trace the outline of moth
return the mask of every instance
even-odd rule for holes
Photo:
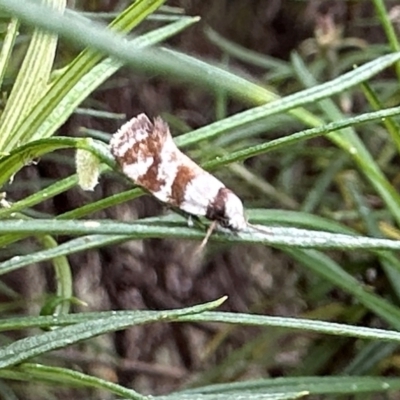
[[[125,123],[113,136],[110,142],[111,151],[123,173],[135,183],[145,189],[162,202],[177,208],[191,215],[205,217],[213,222],[203,243],[205,243],[217,224],[234,232],[238,232],[246,229],[248,225],[245,215],[243,205],[237,195],[211,174],[204,170],[191,159],[179,150],[172,138],[169,127],[159,116],[152,121],[143,113]]]

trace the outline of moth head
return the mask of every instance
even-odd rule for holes
[[[210,204],[207,210],[207,219],[215,220],[223,227],[229,228],[234,231],[240,231],[245,229],[248,225],[245,217],[243,204],[239,198],[230,190],[224,187],[220,189],[212,204]]]

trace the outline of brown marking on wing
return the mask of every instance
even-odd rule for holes
[[[147,157],[153,157],[153,162],[147,172],[138,178],[136,183],[142,186],[152,192],[156,192],[165,184],[165,180],[157,180],[159,166],[163,160],[161,160],[160,154],[167,139],[171,137],[168,126],[160,117],[156,117],[153,124],[145,114],[141,114],[129,121],[120,133],[118,141],[122,145],[127,142],[132,142],[132,146],[126,150],[124,154],[118,154],[119,147],[111,146],[111,150],[119,165],[121,166],[134,164]],[[135,136],[142,136],[143,132],[147,133],[142,139],[134,141]]]
[[[138,183],[152,192],[158,192],[166,183],[164,179],[157,179],[158,173],[159,165],[167,160],[162,160],[160,156],[162,149],[166,141],[170,136],[169,126],[159,117],[155,118],[153,128],[144,144],[144,145],[148,152],[145,152],[153,157],[153,162],[145,174],[138,178]]]
[[[162,148],[165,142],[170,136],[168,125],[158,116],[154,121],[154,125],[145,114],[140,114],[122,127],[123,131],[118,132],[119,135],[118,140],[122,147],[125,142],[132,142],[132,146],[122,154],[118,154],[119,146],[113,145],[111,146],[111,150],[119,165],[129,164],[133,164],[137,163],[139,159],[148,156],[150,156],[156,159]],[[134,141],[135,136],[140,136],[144,131],[146,134],[142,139]],[[152,165],[153,169],[156,167]]]
[[[176,175],[171,188],[171,194],[170,201],[172,205],[179,207],[183,201],[185,196],[185,192],[187,184],[196,176],[196,171],[191,165],[181,164],[178,168]]]
[[[227,194],[232,191],[225,187],[224,187],[219,190],[217,195],[213,201],[208,205],[206,213],[206,218],[214,221],[215,220],[223,226],[226,226],[227,222],[226,214],[226,210],[225,206],[226,204]]]
[[[137,181],[138,184],[144,187],[153,193],[159,191],[166,183],[165,179],[160,179],[156,176],[158,176],[158,172],[159,166],[162,162],[161,157],[154,155],[153,162],[145,174],[139,177]]]

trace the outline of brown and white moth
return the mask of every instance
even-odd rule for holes
[[[204,170],[179,150],[174,142],[167,124],[158,116],[152,123],[145,114],[140,114],[123,125],[113,136],[110,142],[111,151],[124,174],[136,184],[144,188],[161,201],[178,208],[189,214],[197,216],[203,216],[214,222],[207,235],[207,239],[217,223],[221,226],[237,232],[245,230],[248,226],[245,216],[242,202],[236,195],[214,176]]]

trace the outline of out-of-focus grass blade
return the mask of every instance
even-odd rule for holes
[[[345,271],[333,260],[327,256],[314,250],[308,250],[289,248],[283,250],[296,260],[314,273],[322,277],[341,289],[357,298],[359,302],[389,323],[396,329],[400,329],[400,309],[382,298],[372,293],[368,292],[360,282]]]
[[[17,19],[11,19],[8,25],[7,29],[7,33],[2,45],[0,53],[0,88],[1,88],[7,67],[8,67],[9,60],[14,46],[15,40],[18,34],[19,22]]]
[[[393,215],[396,219],[398,224],[400,224],[400,197],[397,192],[387,179],[364,144],[352,128],[344,128],[343,134],[332,132],[326,137],[348,153],[371,184],[384,200]],[[300,57],[293,55],[292,58],[296,69],[302,77],[302,80],[306,86],[311,88],[319,87],[314,77],[304,64]],[[343,114],[333,101],[329,99],[324,99],[318,103],[319,107],[323,113],[327,115],[329,119],[334,120],[343,118]]]
[[[77,185],[78,180],[76,175],[72,175],[72,176],[62,179],[51,185],[33,194],[11,204],[6,208],[0,208],[0,220],[9,217],[13,213],[25,210],[24,209],[32,207],[42,202],[68,190]]]
[[[366,375],[372,372],[384,359],[391,358],[393,354],[399,346],[394,343],[383,343],[379,341],[377,342],[372,342],[368,343],[357,352],[355,356],[347,366],[342,371],[343,375]]]
[[[391,137],[398,153],[400,153],[400,126],[393,118],[389,117],[381,120],[382,126],[384,126]],[[361,87],[366,98],[372,109],[379,110],[383,108],[383,107],[379,98],[369,83],[364,82]],[[392,143],[390,143],[390,147],[392,147]]]
[[[374,5],[378,16],[385,32],[390,45],[392,51],[400,51],[400,45],[396,31],[388,14],[384,0],[373,0]],[[400,64],[396,62],[397,79],[400,79]]]
[[[96,65],[88,72],[77,80],[78,77],[75,70],[80,67],[71,66],[69,70],[65,71],[63,76],[58,79],[48,91],[49,100],[44,99],[44,104],[34,109],[20,128],[22,137],[27,132],[31,131],[33,127],[37,127],[32,139],[38,139],[51,136],[67,119],[81,102],[102,83],[118,70],[122,65],[120,61],[108,58]],[[129,42],[138,49],[147,47],[158,43],[176,34],[199,20],[197,17],[185,17],[177,21],[168,25],[154,30],[134,39]],[[68,80],[68,87],[64,84]],[[80,69],[79,74],[83,73]]]
[[[361,220],[363,220],[368,234],[375,237],[382,237],[378,223],[367,202],[362,195],[359,182],[358,182],[356,173],[349,172],[341,175],[341,181],[348,195],[352,200],[353,203],[356,207]],[[400,262],[394,254],[387,252],[379,252],[381,263],[394,291],[400,300]]]
[[[204,31],[207,38],[225,52],[229,55],[247,63],[266,69],[279,69],[280,72],[285,75],[291,75],[293,72],[291,66],[286,62],[273,57],[250,50],[235,43],[223,37],[210,27],[206,27]]]
[[[95,24],[87,26],[78,21],[71,20],[65,16],[60,16],[48,10],[44,10],[40,7],[30,7],[28,11],[22,5],[23,1],[16,3],[9,0],[0,0],[0,7],[5,6],[16,15],[29,23],[33,23],[62,35],[75,43],[84,44],[114,57],[139,70],[144,71],[158,72],[185,80],[189,80],[208,86],[215,87],[216,80],[205,70],[197,65],[190,62],[185,55],[180,56],[176,53],[154,49],[138,49],[131,46],[115,34],[96,28]],[[339,78],[311,90],[299,93],[295,98],[289,96],[284,102],[288,107],[274,111],[277,112],[297,107],[336,93],[363,81],[374,75],[387,66],[397,61],[400,55],[396,53],[381,57]],[[250,110],[252,115],[250,121],[264,116],[264,110]],[[210,125],[208,133],[203,139],[207,139],[212,129],[212,136],[216,135],[214,125]],[[201,138],[191,135],[190,140],[196,142]],[[242,120],[244,116],[242,112],[240,118],[236,115],[235,126],[238,122],[237,118]],[[320,121],[309,113],[316,125]],[[68,28],[65,27],[64,22],[68,22]],[[246,118],[242,124],[249,123]],[[186,137],[187,145],[190,137]],[[324,92],[323,96],[318,92]],[[227,119],[223,122],[227,125]],[[276,105],[277,101],[271,103]]]
[[[10,127],[10,139],[4,150],[9,151],[15,147],[17,143],[25,143],[33,139],[31,137],[40,138],[35,134],[41,122],[46,121],[46,117],[57,107],[61,99],[65,97],[69,91],[79,82],[81,78],[91,71],[94,66],[99,63],[104,56],[90,48],[80,53],[61,75],[53,82],[48,92],[44,92],[42,83],[41,90],[44,100],[37,104],[29,115],[25,115],[22,124],[13,123]],[[138,0],[119,15],[110,25],[113,29],[120,31],[128,31],[138,24],[161,5],[166,0]],[[67,22],[71,24],[75,21],[83,27],[95,25],[95,22],[89,24],[85,21],[71,17],[72,16],[55,14],[47,7],[42,7],[30,2],[24,5],[30,16],[34,10],[43,14],[39,18],[46,18],[46,12],[48,12],[57,18],[60,17],[60,24]],[[86,86],[82,85],[80,91],[88,94]],[[52,130],[52,133],[64,122],[66,118]],[[72,27],[67,25],[61,25],[68,30]],[[102,32],[106,31],[105,27],[101,27]],[[77,30],[74,34],[74,36],[79,35]],[[110,31],[109,35],[114,35]],[[50,14],[47,18],[51,18]]]
[[[333,95],[348,89],[372,77],[400,59],[400,52],[383,56],[359,67],[337,78],[314,87],[295,93],[261,106],[250,109],[213,123],[184,135],[179,136],[175,141],[182,147],[191,145],[200,141],[213,139],[232,129],[243,126],[250,123],[274,114],[286,112],[290,110],[307,104],[316,102]],[[319,119],[316,125],[322,125],[323,121]]]
[[[18,138],[14,143],[18,143],[19,139],[19,135],[14,129],[26,118],[33,106],[45,93],[44,89],[49,81],[50,75],[54,60],[57,43],[57,36],[44,31],[38,28],[34,32],[24,59],[0,119],[0,150],[5,151],[9,151],[12,147],[10,144],[15,134]],[[43,0],[43,3],[61,13],[66,4],[66,0]]]
[[[73,286],[72,275],[70,265],[68,259],[64,256],[59,257],[52,258],[52,263],[54,267],[56,288],[56,294],[61,301],[56,305],[53,311],[54,316],[62,314],[67,314],[70,309],[70,300],[73,295]],[[49,235],[45,235],[39,238],[42,245],[45,249],[52,249],[57,247],[58,243]]]

